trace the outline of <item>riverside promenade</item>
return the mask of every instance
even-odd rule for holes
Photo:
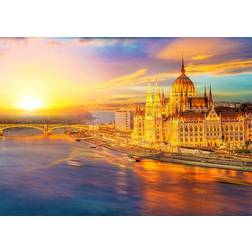
[[[96,148],[100,146],[116,151],[127,154],[131,160],[139,161],[142,159],[148,159],[157,160],[161,162],[174,163],[196,166],[200,166],[208,168],[217,168],[235,170],[252,172],[252,155],[251,157],[239,155],[239,156],[232,155],[229,156],[214,152],[206,154],[189,154],[173,152],[162,152],[129,144],[122,143],[115,141],[110,140],[95,136],[87,138],[87,137],[82,138],[74,137],[77,141],[86,141],[94,145],[93,148]]]

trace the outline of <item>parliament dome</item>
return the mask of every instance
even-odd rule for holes
[[[195,88],[194,84],[190,79],[190,78],[186,76],[185,71],[184,62],[182,58],[181,75],[173,82],[172,87],[172,96],[179,96],[182,94],[183,96],[186,95],[189,97],[191,97],[195,96],[196,89]]]

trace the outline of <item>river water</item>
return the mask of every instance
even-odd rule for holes
[[[8,132],[8,137],[2,137],[0,141],[0,215],[252,215],[252,186],[223,183],[218,182],[219,178],[232,179],[252,183],[252,173],[232,171],[221,169],[211,169],[174,164],[163,163],[156,161],[144,160],[139,163],[130,163],[126,155],[100,147],[96,148],[89,148],[93,145],[83,142],[75,142],[62,135],[54,135],[49,138],[40,135],[28,136],[19,136]]]

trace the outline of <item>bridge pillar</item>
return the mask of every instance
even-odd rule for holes
[[[44,131],[43,132],[45,136],[48,136],[52,134],[52,131],[49,129],[44,129]]]
[[[47,136],[52,134],[51,130],[44,130],[44,135]]]
[[[52,132],[48,127],[48,125],[45,125],[44,128],[43,132],[45,136],[51,135],[52,133]]]

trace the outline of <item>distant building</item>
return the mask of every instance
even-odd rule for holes
[[[131,113],[130,111],[122,110],[117,110],[119,111],[115,111],[114,114],[115,127],[117,130],[124,131],[130,131],[131,127],[131,121],[132,123],[131,117]]]

